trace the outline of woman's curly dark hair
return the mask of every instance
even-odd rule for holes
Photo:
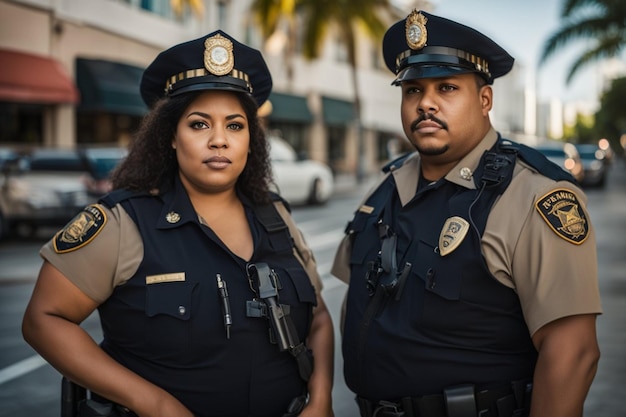
[[[179,121],[185,110],[203,91],[199,91],[160,99],[144,118],[138,131],[130,145],[128,156],[112,174],[113,188],[147,192],[169,186],[179,169],[175,151],[171,145]],[[269,145],[257,114],[257,104],[249,95],[242,93],[235,93],[243,107],[249,122],[250,140],[250,151],[246,165],[236,183],[240,192],[257,204],[264,204],[270,201],[268,191],[272,176],[269,154]]]

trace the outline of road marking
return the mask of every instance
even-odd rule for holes
[[[47,363],[40,355],[36,355],[25,359],[5,368],[0,370],[0,384],[7,382],[19,377],[47,364]]]

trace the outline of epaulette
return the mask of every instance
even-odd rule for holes
[[[382,172],[387,173],[393,170],[400,168],[405,162],[409,157],[415,153],[415,151],[410,151],[393,160],[382,167]]]
[[[109,208],[112,208],[116,205],[124,201],[134,197],[143,196],[148,196],[152,195],[148,192],[143,192],[133,191],[126,189],[118,189],[110,192],[99,199],[99,202],[103,204]]]

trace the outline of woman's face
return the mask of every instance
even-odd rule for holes
[[[203,193],[217,193],[233,189],[239,176],[246,166],[250,142],[249,121],[237,94],[227,91],[211,90],[202,93],[188,106],[179,120],[172,146],[175,150],[181,179],[187,190]]]

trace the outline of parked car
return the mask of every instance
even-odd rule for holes
[[[567,142],[555,141],[549,140],[551,141],[544,141],[534,145],[534,148],[538,150],[551,161],[553,162],[571,174],[580,185],[584,178],[584,173],[582,161],[575,145]]]
[[[610,163],[604,150],[600,149],[599,145],[591,144],[577,144],[576,147],[583,163],[584,177],[582,181],[582,186],[595,187],[602,187],[605,185],[608,169]]]
[[[80,153],[86,163],[89,175],[84,176],[85,184],[90,195],[94,197],[99,197],[111,191],[112,187],[110,179],[110,175],[112,171],[127,155],[127,149],[119,147],[108,147],[104,148],[83,148]]]
[[[275,183],[276,191],[291,204],[323,204],[330,198],[333,192],[334,180],[332,172],[329,166],[320,162],[309,159],[300,159],[291,145],[283,139],[276,136],[269,136],[270,156]]]
[[[4,169],[5,165],[15,162],[19,158],[20,154],[16,151],[10,148],[0,148],[0,171]]]
[[[0,181],[0,240],[16,232],[32,234],[41,226],[62,226],[85,206],[96,201],[98,197],[110,189],[108,178],[110,171],[126,155],[124,150],[115,148],[69,149],[36,149],[18,158],[14,158],[2,168],[3,175]]]

